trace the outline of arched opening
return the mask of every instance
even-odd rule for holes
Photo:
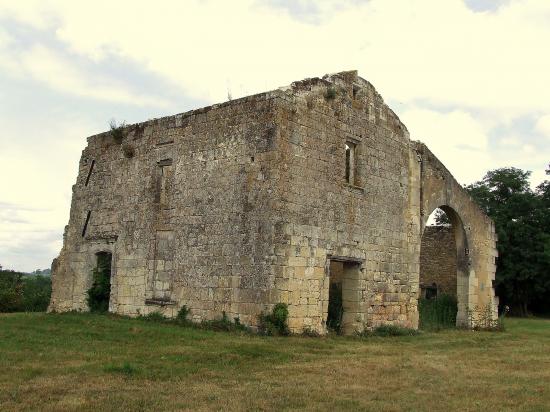
[[[98,252],[96,255],[96,265],[92,272],[92,285],[88,291],[88,305],[91,312],[107,312],[109,308],[111,285],[111,270],[112,254],[109,252]]]
[[[422,234],[420,255],[419,286],[419,327],[425,329],[437,329],[467,325],[468,317],[469,257],[468,243],[463,223],[456,211],[448,206],[440,206],[433,211],[428,220]]]

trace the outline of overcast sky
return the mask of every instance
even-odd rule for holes
[[[130,123],[180,112],[226,100],[229,91],[234,98],[284,86],[295,80],[356,68],[361,76],[370,81],[407,126],[413,139],[425,141],[462,184],[480,180],[487,170],[509,165],[533,171],[533,186],[543,180],[545,167],[550,159],[550,0],[389,0],[308,1],[304,0],[181,1],[159,0],[152,1],[0,0],[0,264],[8,268],[28,271],[48,267],[61,248],[63,228],[68,223],[71,187],[75,182],[79,157],[88,136],[106,130],[111,118]]]

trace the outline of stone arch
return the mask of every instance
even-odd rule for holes
[[[456,325],[460,327],[468,326],[469,291],[470,277],[472,274],[470,270],[469,236],[465,229],[463,221],[458,212],[450,206],[446,205],[440,205],[436,208],[443,210],[451,222],[452,238],[453,236],[456,256],[455,267],[456,273],[453,274],[455,278],[454,292],[456,293],[457,305]],[[424,221],[421,238],[421,247],[420,254],[424,253],[422,249],[423,245],[422,239],[426,229],[427,217]],[[427,215],[429,218],[433,211]]]
[[[412,220],[418,223],[418,246],[431,212],[440,206],[450,218],[453,224],[457,251],[457,264],[460,259],[460,273],[461,289],[463,307],[459,311],[460,318],[456,323],[472,326],[494,321],[497,315],[498,298],[495,297],[493,284],[496,268],[496,237],[494,223],[471,198],[468,193],[424,144],[419,142],[412,142],[411,163],[413,181],[411,185],[411,198]],[[419,259],[419,251],[413,259]]]

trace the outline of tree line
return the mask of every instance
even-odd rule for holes
[[[31,275],[13,271],[0,270],[0,312],[41,312],[46,310],[48,306],[51,294],[51,279],[49,276],[35,275]]]
[[[529,179],[531,172],[512,167],[488,171],[483,179],[465,187],[472,197],[489,217],[493,219],[498,237],[497,247],[498,253],[495,285],[497,297],[499,296],[501,309],[505,306],[509,307],[513,315],[524,316],[531,314],[550,314],[550,182],[548,178],[533,190],[530,188]],[[545,174],[550,176],[550,164]]]
[[[534,189],[530,189],[529,180],[531,172],[512,167],[491,170],[479,181],[465,187],[471,196],[495,223],[498,240],[497,245],[498,255],[495,284],[496,292],[500,299],[501,308],[508,305],[513,315],[524,316],[531,314],[550,314],[550,182],[548,178]],[[51,293],[51,280],[49,276],[31,275],[10,271],[0,271],[0,312],[29,311],[46,311]],[[442,223],[445,217],[439,216],[438,223]],[[550,176],[550,164],[545,173]]]

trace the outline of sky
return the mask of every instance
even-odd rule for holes
[[[132,123],[183,112],[229,99],[278,88],[297,80],[347,70],[358,70],[360,76],[370,81],[406,125],[413,139],[425,142],[463,185],[480,180],[487,170],[512,166],[532,171],[532,187],[542,182],[550,157],[550,0],[268,0],[198,1],[160,0],[150,1],[0,0],[0,266],[23,271],[47,268],[61,249],[63,228],[68,223],[71,194],[86,137],[107,130],[110,119]]]

